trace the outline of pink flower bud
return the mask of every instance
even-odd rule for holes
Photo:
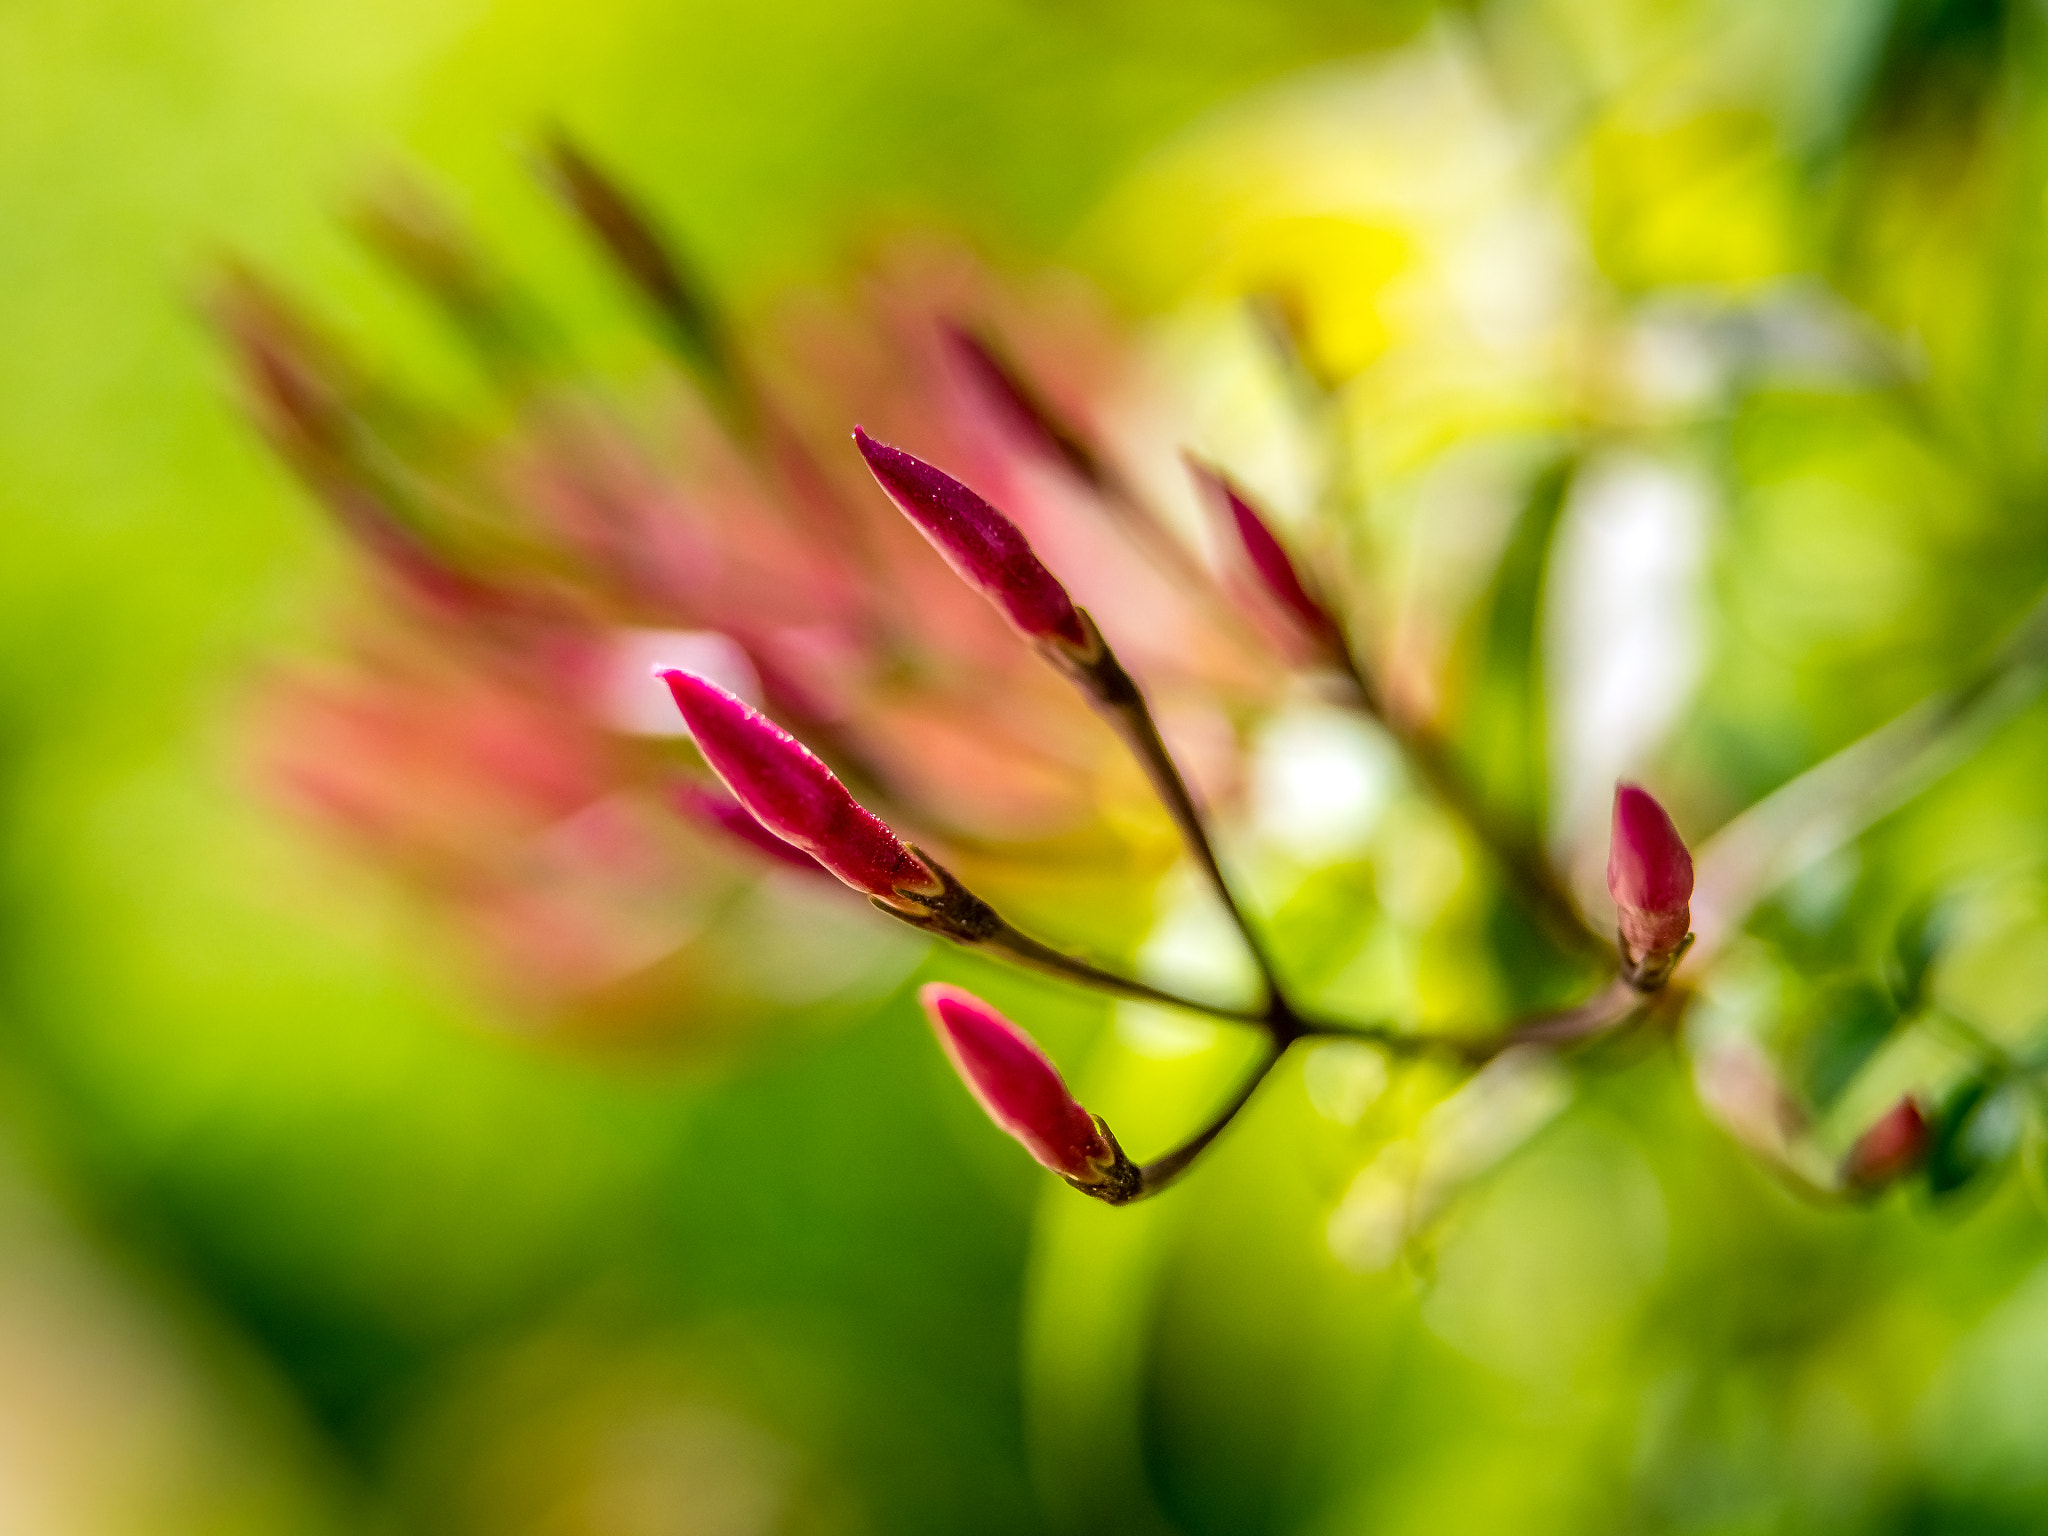
[[[1671,952],[1685,938],[1690,926],[1689,900],[1695,883],[1691,856],[1665,810],[1650,794],[1634,784],[1621,783],[1615,793],[1607,877],[1609,889],[1618,909],[1619,927],[1631,958]]]
[[[943,334],[956,363],[986,404],[1013,438],[1063,465],[1084,483],[1100,489],[1109,477],[1093,453],[1053,413],[1024,380],[981,335],[957,323],[943,326]]]
[[[727,789],[702,783],[681,780],[670,787],[670,800],[686,817],[745,844],[763,856],[816,876],[829,873],[808,853],[765,828]]]
[[[1041,1165],[1079,1184],[1099,1184],[1118,1159],[1116,1150],[1095,1119],[1071,1095],[1050,1059],[1025,1032],[977,997],[957,987],[936,983],[924,986],[918,995],[949,1059],[979,1103],[1000,1128],[1017,1139]]]
[[[806,853],[849,886],[896,905],[904,892],[937,896],[943,885],[883,822],[858,804],[831,771],[799,741],[729,692],[692,673],[670,669],[661,672],[704,758],[746,809],[768,831]]]
[[[1847,1184],[1864,1189],[1875,1189],[1889,1183],[1914,1168],[1926,1154],[1931,1140],[1931,1126],[1917,1101],[1909,1095],[1893,1106],[1858,1139],[1844,1161],[1843,1176]]]
[[[1024,534],[1007,517],[959,481],[910,454],[877,441],[857,426],[853,436],[873,475],[892,501],[920,530],[961,577],[988,597],[1026,638],[1055,642],[1079,651],[1089,648],[1089,635],[1067,591],[1034,554]]]
[[[1324,606],[1308,591],[1287,553],[1259,513],[1224,475],[1190,458],[1189,468],[1214,505],[1226,515],[1244,556],[1264,588],[1315,643],[1328,648],[1339,640],[1340,630]]]

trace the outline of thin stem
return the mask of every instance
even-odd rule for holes
[[[1618,977],[1578,1008],[1532,1020],[1490,1041],[1461,1041],[1458,1037],[1402,1035],[1369,1026],[1326,1025],[1300,1020],[1291,1031],[1269,1030],[1267,1048],[1234,1096],[1203,1129],[1174,1150],[1138,1168],[1134,1189],[1126,1194],[1120,1189],[1116,1203],[1128,1203],[1155,1195],[1179,1180],[1249,1103],[1260,1086],[1296,1040],[1318,1034],[1371,1040],[1383,1045],[1414,1050],[1448,1050],[1475,1066],[1516,1047],[1572,1044],[1606,1032],[1638,1015],[1648,1007],[1648,999],[1624,978]]]
[[[955,943],[1109,995],[1181,1009],[1262,1030],[1278,1052],[1305,1038],[1345,1038],[1369,1043],[1402,1055],[1448,1054],[1478,1064],[1514,1044],[1581,1038],[1617,1021],[1644,998],[1643,991],[1620,976],[1578,1009],[1529,1021],[1503,1034],[1484,1038],[1444,1033],[1411,1034],[1388,1023],[1333,1020],[1300,1013],[1281,1002],[1261,1009],[1236,1008],[1205,1002],[1122,976],[1054,948],[1016,928],[926,851],[912,844],[912,852],[934,873],[943,888],[937,896],[915,898],[914,907],[871,898],[873,906],[902,922]]]
[[[1056,658],[1054,662],[1075,679],[1142,767],[1153,789],[1241,935],[1268,989],[1269,1005],[1263,1016],[1283,1027],[1294,1017],[1271,957],[1237,901],[1227,881],[1193,797],[1167,749],[1140,690],[1088,618],[1087,623],[1098,654],[1087,663]]]
[[[912,852],[937,878],[942,889],[935,895],[903,894],[898,902],[870,896],[871,905],[897,920],[970,949],[984,951],[1028,968],[1123,998],[1181,1008],[1238,1023],[1253,1024],[1271,1033],[1293,1028],[1291,1014],[1276,1015],[1273,1008],[1239,1009],[1202,1002],[1113,973],[1047,945],[1019,930],[923,849],[911,845]]]
[[[1373,1045],[1395,1055],[1417,1057],[1442,1054],[1467,1062],[1482,1061],[1493,1053],[1492,1041],[1448,1032],[1408,1032],[1388,1023],[1357,1022],[1325,1019],[1307,1015],[1296,1015],[1289,1041],[1301,1039],[1338,1039]]]
[[[1001,918],[1001,929],[989,937],[973,941],[971,946],[1001,956],[1020,965],[1126,999],[1181,1008],[1231,1022],[1268,1026],[1269,1014],[1267,1009],[1237,1009],[1203,1002],[1107,971],[1090,963],[1057,950],[1019,931]]]
[[[1350,1039],[1372,1044],[1397,1054],[1413,1056],[1438,1055],[1451,1057],[1468,1066],[1481,1066],[1510,1049],[1522,1046],[1563,1047],[1578,1044],[1618,1028],[1652,1007],[1656,993],[1646,993],[1619,975],[1583,1002],[1571,1008],[1526,1018],[1498,1033],[1484,1036],[1457,1032],[1408,1033],[1379,1024],[1355,1024],[1309,1018],[1299,1020],[1299,1038]]]
[[[1389,703],[1345,637],[1335,639],[1338,661],[1354,687],[1362,708],[1392,737],[1420,778],[1442,804],[1460,819],[1492,856],[1514,890],[1554,938],[1572,950],[1590,953],[1607,949],[1609,940],[1592,928],[1542,849],[1487,806],[1453,761],[1446,743],[1425,725],[1403,718]]]
[[[1340,1038],[1365,1042],[1401,1055],[1445,1054],[1469,1066],[1479,1066],[1516,1045],[1565,1045],[1592,1037],[1626,1021],[1647,1006],[1645,989],[1625,976],[1614,977],[1602,991],[1575,1009],[1530,1020],[1495,1037],[1404,1033],[1387,1024],[1328,1020],[1298,1014],[1274,991],[1264,1009],[1231,1009],[1175,994],[1111,972],[1057,950],[1018,930],[930,855],[913,846],[912,851],[933,873],[942,887],[936,895],[899,893],[903,905],[871,897],[874,906],[903,922],[953,942],[1113,996],[1179,1008],[1258,1028],[1266,1038],[1260,1061],[1234,1097],[1205,1128],[1175,1150],[1145,1166],[1134,1165],[1118,1150],[1119,1176],[1075,1186],[1095,1198],[1119,1205],[1157,1193],[1179,1179],[1247,1104],[1260,1084],[1296,1042],[1310,1038]]]
[[[1286,1053],[1287,1045],[1276,1040],[1271,1042],[1231,1100],[1203,1129],[1179,1147],[1141,1167],[1137,1191],[1130,1199],[1142,1199],[1158,1193],[1175,1183],[1245,1108],[1268,1075]]]
[[[1626,977],[1618,976],[1590,998],[1574,1008],[1528,1020],[1507,1032],[1496,1045],[1494,1053],[1518,1045],[1567,1045],[1591,1038],[1621,1025],[1649,1006],[1650,995],[1637,988]]]

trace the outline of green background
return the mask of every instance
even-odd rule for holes
[[[395,167],[425,177],[604,357],[623,325],[603,278],[532,183],[525,160],[545,124],[565,122],[672,217],[722,300],[744,317],[889,227],[957,230],[1008,261],[1118,265],[1091,213],[1155,144],[1245,90],[1414,36],[1422,7],[1286,4],[633,5],[0,3],[0,1387],[0,1523],[37,1531],[1301,1531],[2032,1531],[2048,1503],[2048,1318],[2040,1217],[2019,1178],[1954,1205],[1820,1209],[1787,1196],[1697,1112],[1683,1065],[1655,1051],[1604,1061],[1572,1111],[1461,1212],[1444,1272],[1340,1273],[1322,1226],[1356,1159],[1304,1114],[1294,1065],[1189,1189],[1141,1212],[1103,1212],[1053,1186],[977,1119],[903,999],[862,1025],[718,1068],[605,1065],[529,1038],[485,1004],[384,879],[325,848],[263,798],[246,761],[240,714],[270,658],[317,636],[345,561],[329,530],[243,422],[196,298],[220,255],[249,254],[407,368],[446,369],[431,329],[340,230],[337,210]],[[2048,347],[2035,340],[2048,152],[2039,23],[2017,2],[1640,5],[1533,1],[1493,7],[1539,72],[1550,40],[1625,105],[1610,121],[1556,122],[1566,192],[1615,303],[1821,274],[1892,331],[1923,367],[1911,392],[1759,388],[1698,434],[1729,490],[1713,582],[1725,630],[1673,761],[1723,813],[1957,673],[2048,573]],[[1879,829],[1842,883],[1766,912],[1760,926],[1793,990],[1878,956],[1908,901],[1984,864],[2041,886],[2048,739],[2036,711],[1919,809]],[[1214,1065],[1106,1060],[1089,1091],[1157,1103],[1132,1134],[1152,1142],[1215,1091]],[[1100,1012],[1022,980],[989,985],[1066,1059],[1099,1037]],[[1983,992],[2031,1028],[2048,901],[2034,903]],[[550,1504],[551,1472],[618,1463],[614,1503]],[[1340,875],[1290,911],[1311,934],[1364,900]],[[1904,567],[1906,600],[1875,604],[1873,573]]]
[[[564,121],[662,203],[723,298],[739,307],[820,270],[874,222],[936,221],[1023,258],[1053,252],[1097,195],[1151,143],[1227,93],[1398,32],[1404,19],[1350,6],[1013,3],[731,6],[617,3],[5,3],[0,18],[0,778],[4,790],[0,1124],[23,1185],[54,1197],[200,1349],[199,1377],[231,1382],[210,1449],[238,1470],[190,1472],[192,1509],[159,1496],[124,1529],[224,1529],[249,1483],[247,1529],[365,1518],[450,1495],[428,1469],[432,1393],[463,1358],[567,1306],[572,1323],[638,1358],[670,1333],[708,1332],[689,1361],[827,1445],[877,1531],[1032,1528],[1019,1440],[1016,1329],[1030,1172],[960,1128],[950,1084],[900,1010],[825,1047],[714,1082],[603,1070],[504,1037],[454,976],[407,938],[405,912],[373,876],[320,851],[258,796],[238,755],[233,712],[269,649],[303,636],[335,560],[328,531],[237,415],[224,362],[195,305],[209,263],[229,251],[255,257],[392,347],[425,332],[337,225],[344,199],[398,165],[446,191],[517,269],[574,298],[603,283],[526,170],[539,129]],[[972,1147],[978,1167],[932,1156],[933,1143]]]

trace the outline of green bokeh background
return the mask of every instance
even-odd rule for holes
[[[1782,1193],[1701,1116],[1668,1055],[1623,1055],[1461,1215],[1454,1275],[1340,1273],[1323,1227],[1357,1160],[1298,1106],[1296,1065],[1184,1198],[1121,1214],[1070,1198],[985,1128],[900,999],[869,1022],[714,1068],[599,1063],[520,1035],[422,935],[399,895],[283,818],[254,788],[236,714],[265,658],[314,634],[344,563],[331,534],[245,425],[193,299],[210,260],[233,249],[284,275],[402,367],[446,368],[430,328],[338,228],[337,207],[394,165],[426,177],[601,356],[626,333],[606,284],[523,163],[540,126],[564,121],[671,215],[722,300],[746,316],[886,227],[936,224],[1014,262],[1074,261],[1138,304],[1151,292],[1093,211],[1152,147],[1244,90],[1413,37],[1422,6],[1034,1],[759,8],[657,3],[167,4],[0,0],[0,1244],[0,1528],[59,1531],[1155,1531],[2032,1531],[2048,1517],[2048,1333],[2040,1216],[2017,1178],[1957,1209],[1816,1210]],[[2041,45],[2023,5],[1840,2],[1792,28],[1751,113],[1656,116],[1590,140],[1573,182],[1598,259],[1618,294],[1866,270],[1825,242],[1801,181],[1886,104],[1999,81],[1986,225],[2010,240],[1885,264],[1857,299],[1926,348],[1928,427],[1856,393],[1759,392],[1711,444],[1729,480],[1732,562],[1715,574],[1730,636],[1674,758],[1725,812],[1956,673],[2048,569],[2030,272],[2042,219]],[[1819,932],[1790,904],[1762,922],[1796,970],[1866,961],[1908,898],[1986,860],[2039,881],[2048,741],[2036,711],[1916,813],[1879,831]],[[1230,1063],[1105,1058],[1088,1083],[1151,1145],[1214,1094]],[[1635,59],[1626,19],[1685,10],[1750,26],[1771,7],[1589,4],[1496,6],[1525,30],[1583,23],[1584,55]],[[548,1507],[545,1470],[617,1455],[709,1500]],[[986,986],[1067,1060],[1101,1036],[1101,1011],[1017,979]],[[1862,580],[1857,552],[1942,569],[1895,612],[1830,628],[1828,601]],[[1309,930],[1356,894],[1339,879],[1295,914]],[[608,1439],[623,1422],[675,1451],[640,1458]],[[1629,1280],[1630,1254],[1655,1249],[1662,1278]]]
[[[193,1475],[192,1509],[162,1499],[118,1529],[277,1529],[388,1516],[440,1529],[430,1448],[428,1382],[568,1300],[590,1334],[638,1360],[668,1333],[709,1338],[682,1353],[744,1401],[815,1436],[877,1531],[1033,1529],[1020,1441],[1016,1345],[1026,1209],[1038,1186],[966,1128],[931,1053],[898,1012],[828,1044],[715,1082],[599,1069],[508,1039],[406,930],[405,914],[375,879],[311,846],[253,793],[230,716],[262,654],[299,635],[336,562],[327,532],[236,414],[224,364],[193,303],[208,260],[233,249],[287,274],[396,348],[423,329],[336,225],[340,202],[394,164],[428,175],[514,264],[572,303],[602,283],[522,163],[540,125],[568,122],[672,211],[715,289],[739,308],[831,263],[873,221],[935,220],[1022,258],[1053,252],[1104,187],[1154,141],[1227,93],[1398,32],[1404,18],[1341,5],[971,3],[746,7],[633,3],[123,4],[10,2],[0,14],[0,527],[0,784],[4,784],[4,964],[0,976],[6,1142],[26,1184],[53,1196],[202,1348],[199,1375],[233,1383],[208,1452],[245,1470]]]

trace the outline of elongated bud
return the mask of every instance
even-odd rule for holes
[[[1340,643],[1340,628],[1320,601],[1308,589],[1289,556],[1259,512],[1229,479],[1210,467],[1190,458],[1187,465],[1213,506],[1227,521],[1238,545],[1257,579],[1310,640],[1326,650]]]
[[[625,190],[568,136],[557,129],[546,145],[546,168],[558,192],[622,272],[669,328],[670,335],[692,362],[727,383],[731,370],[724,334],[715,314],[684,265],[678,252]]]
[[[830,874],[811,854],[771,832],[726,789],[699,782],[678,781],[669,790],[671,802],[690,820],[713,829],[778,863],[818,876]]]
[[[1690,928],[1689,902],[1695,880],[1691,856],[1665,810],[1649,793],[1634,784],[1620,783],[1615,792],[1607,876],[1609,889],[1617,907],[1619,930],[1631,965],[1676,955]]]
[[[1006,516],[959,481],[913,455],[877,441],[856,426],[854,438],[873,475],[892,501],[920,530],[960,576],[990,599],[1026,638],[1057,645],[1077,654],[1092,650],[1091,636],[1066,590],[1034,554],[1024,534]]]
[[[660,672],[706,761],[751,815],[776,836],[808,854],[846,884],[897,907],[908,892],[933,897],[943,889],[941,882],[877,817],[859,805],[826,766],[799,741],[732,694],[696,674],[672,669]]]
[[[417,188],[394,182],[357,205],[351,223],[370,248],[422,292],[491,367],[515,374],[543,360],[544,347],[533,315],[446,210]]]
[[[368,392],[331,346],[279,292],[246,268],[230,266],[209,299],[213,318],[238,352],[260,428],[352,537],[361,542],[383,569],[430,606],[470,618],[519,606],[513,595],[465,569],[423,531],[419,520],[398,513],[392,479],[377,468],[381,456],[371,448],[364,407]],[[393,414],[392,401],[379,396],[374,402],[381,417]]]
[[[1905,1096],[1859,1137],[1844,1160],[1843,1177],[1847,1185],[1866,1190],[1880,1188],[1915,1168],[1927,1153],[1931,1140],[1931,1125],[1915,1098]]]
[[[1086,1190],[1135,1174],[1101,1121],[1090,1114],[1070,1093],[1053,1064],[1031,1037],[988,1004],[959,987],[936,983],[924,986],[918,995],[946,1054],[973,1095],[998,1126],[1019,1141],[1040,1164]]]
[[[943,329],[946,340],[960,368],[1013,435],[1047,457],[1055,459],[1087,485],[1101,489],[1110,479],[1102,463],[983,336],[960,324],[947,324]]]

